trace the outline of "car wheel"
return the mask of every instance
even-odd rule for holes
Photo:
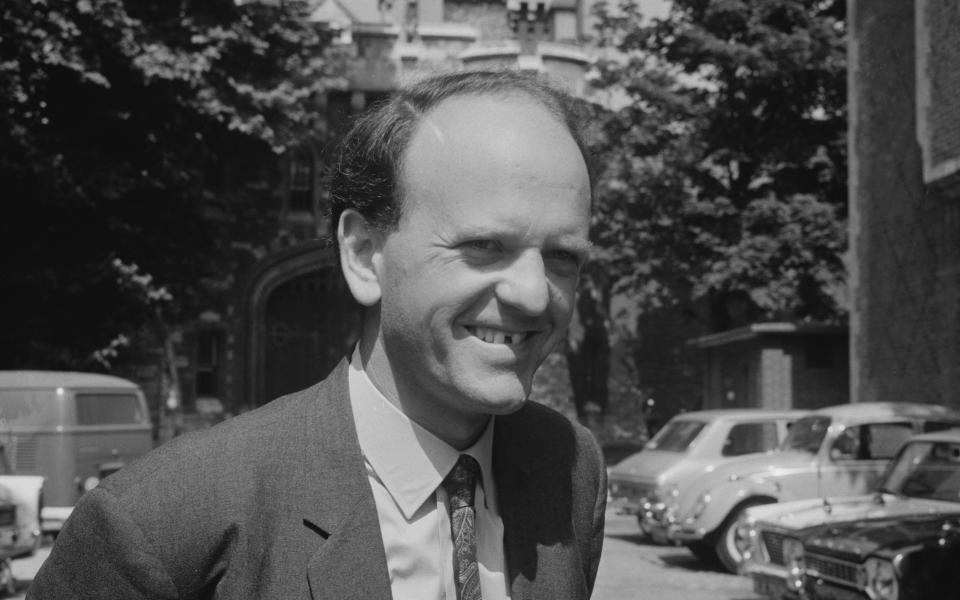
[[[739,505],[730,513],[716,532],[713,546],[716,556],[721,566],[727,571],[735,574],[739,572],[743,559],[743,552],[748,542],[738,530],[737,525],[740,518],[747,509],[753,506],[770,503],[762,500],[755,500],[745,502]]]
[[[709,566],[716,566],[718,562],[718,557],[714,548],[711,544],[703,542],[689,542],[686,546],[695,557],[703,564]]]
[[[638,525],[640,530],[643,535],[649,535],[649,533],[646,529],[643,522],[643,516],[638,514],[639,515],[636,515]]]

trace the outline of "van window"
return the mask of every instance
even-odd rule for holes
[[[140,424],[144,421],[138,397],[132,394],[84,394],[76,394],[77,425],[133,424]]]
[[[45,426],[53,427],[61,424],[59,406],[56,401],[54,392],[50,390],[0,390],[0,426],[16,425],[21,426]]]

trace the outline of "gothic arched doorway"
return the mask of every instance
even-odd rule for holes
[[[281,395],[305,388],[323,378],[351,348],[358,338],[360,329],[360,309],[351,296],[336,266],[335,251],[325,243],[317,241],[287,250],[264,259],[253,271],[245,296],[245,341],[246,371],[244,397],[247,407],[261,405]]]

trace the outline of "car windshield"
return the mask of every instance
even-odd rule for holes
[[[881,489],[906,496],[956,502],[960,503],[960,442],[930,441],[919,441],[906,444],[889,468],[886,479]]]
[[[831,418],[824,416],[814,416],[800,419],[790,426],[789,432],[781,447],[782,450],[790,450],[807,452],[813,454],[817,453],[822,443],[831,422]]]
[[[685,452],[706,425],[703,421],[685,420],[670,420],[648,443],[645,448],[671,452]]]

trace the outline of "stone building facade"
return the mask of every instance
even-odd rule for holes
[[[937,0],[852,0],[849,4],[849,83],[850,129],[849,153],[851,236],[851,395],[853,401],[914,401],[960,407],[960,127],[960,3]]]

